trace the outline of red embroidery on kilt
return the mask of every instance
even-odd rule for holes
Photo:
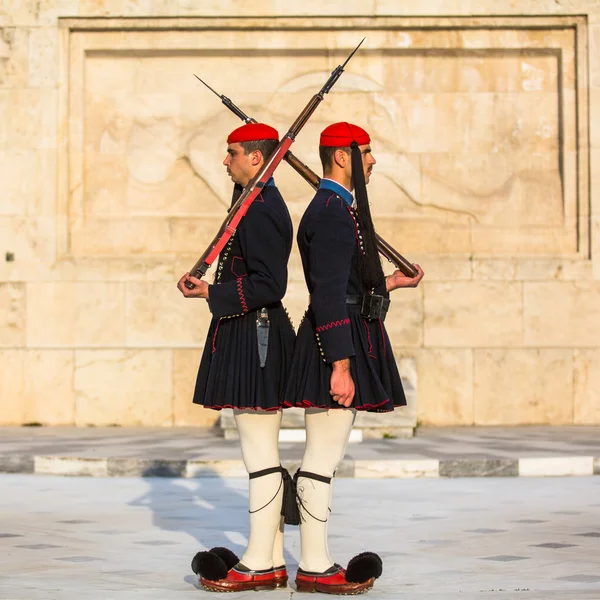
[[[243,290],[243,279],[242,277],[238,277],[237,282],[237,289],[240,302],[243,312],[246,313],[248,312],[248,308]]]
[[[383,345],[384,359],[386,359],[386,343],[384,331],[383,326],[381,319],[378,319],[378,321],[380,328],[382,339]]]
[[[356,241],[358,245],[359,249],[359,253],[362,255],[363,254],[363,250],[362,245],[360,241],[359,234],[359,229],[357,221],[355,216],[350,206],[346,205],[346,207],[355,224],[355,231]]]
[[[370,358],[378,359],[377,358],[373,353],[372,354],[373,349],[370,331],[367,323],[366,320],[363,320],[367,333],[368,343],[369,347],[368,348],[368,354]]]
[[[345,318],[347,319],[333,321],[325,325],[319,326],[314,330],[318,333],[331,329],[335,327],[338,327],[350,324],[350,318]]]
[[[216,340],[219,327],[220,323],[220,321],[218,321],[213,335],[212,346],[212,353],[215,353],[216,351]]]

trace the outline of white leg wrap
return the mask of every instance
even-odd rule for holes
[[[309,409],[305,411],[306,431],[306,448],[300,470],[331,478],[342,460],[355,417],[355,409]],[[298,477],[298,493],[301,500],[301,510],[302,521],[300,526],[301,542],[301,557],[299,565],[304,571],[323,572],[333,565],[328,549],[327,536],[327,526],[331,501],[332,485],[306,477]]]
[[[278,472],[251,479],[249,485],[250,532],[248,546],[240,562],[250,569],[266,569],[273,566],[274,545],[280,525],[283,494],[282,475]],[[278,437],[281,421],[281,411],[267,412],[235,410],[234,414],[237,428],[239,433],[244,463],[249,474],[279,465]]]

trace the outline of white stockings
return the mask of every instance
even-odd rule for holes
[[[327,527],[331,505],[332,487],[331,479],[343,458],[355,417],[355,410],[340,408],[331,410],[319,409],[307,409],[305,413],[306,433],[306,447],[300,471],[314,474],[321,479],[315,479],[300,475],[297,482],[301,519],[300,529],[301,539],[301,557],[299,565],[304,571],[323,572],[334,564],[328,550]]]
[[[250,532],[248,546],[241,560],[242,564],[253,570],[267,569],[284,565],[283,548],[283,523],[281,515],[283,492],[282,473],[277,472],[250,479],[249,490]],[[249,474],[279,466],[278,436],[281,422],[281,411],[273,412],[266,412],[247,410],[235,410],[234,415],[239,435],[244,463]]]

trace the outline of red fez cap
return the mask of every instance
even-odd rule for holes
[[[248,123],[234,130],[227,139],[227,144],[264,140],[272,140],[279,141],[279,136],[277,130],[268,125],[260,123]]]
[[[340,122],[327,126],[320,135],[320,146],[337,147],[349,147],[354,140],[359,145],[369,144],[371,140],[369,134],[359,126],[345,122]]]

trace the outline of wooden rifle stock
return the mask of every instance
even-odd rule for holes
[[[288,152],[297,135],[308,121],[316,109],[344,71],[346,65],[364,41],[364,38],[342,65],[336,67],[325,84],[318,93],[314,95],[292,125],[289,130],[253,178],[246,186],[238,199],[233,205],[215,237],[189,273],[198,279],[202,278],[236,231],[238,225],[254,200],[259,194],[279,164]],[[189,289],[194,289],[194,284],[187,279],[184,285]],[[238,110],[236,114],[246,121],[247,116]],[[229,101],[230,105],[234,104]]]

